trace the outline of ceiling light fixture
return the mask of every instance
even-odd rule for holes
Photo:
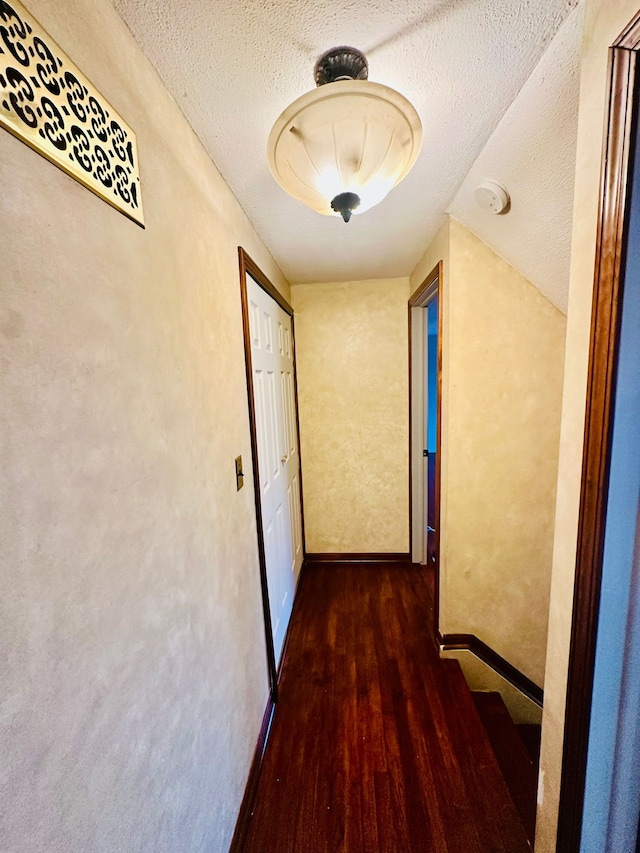
[[[276,120],[268,139],[268,161],[273,176],[285,191],[315,211],[327,215],[340,215],[347,223],[353,213],[362,213],[382,201],[393,187],[406,176],[416,161],[422,142],[422,126],[416,110],[408,100],[391,88],[368,81],[368,64],[363,54],[354,48],[340,47],[331,50],[321,56],[313,70],[317,88],[294,101]]]

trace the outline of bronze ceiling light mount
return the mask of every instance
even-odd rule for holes
[[[317,87],[341,80],[368,80],[368,63],[363,53],[357,49],[345,46],[331,49],[319,57],[314,68],[314,78]]]

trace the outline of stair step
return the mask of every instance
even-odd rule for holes
[[[495,692],[472,692],[473,700],[483,723],[501,770],[530,841],[533,842],[535,830],[536,806],[536,797],[538,769],[531,756],[499,693]]]
[[[483,790],[485,800],[490,804],[492,819],[498,828],[507,850],[531,850],[531,837],[525,826],[505,778],[489,737],[478,712],[458,661],[453,659],[441,659],[443,675],[442,682],[443,690],[448,693],[451,705],[458,712],[450,716],[450,724],[454,730],[453,734],[458,746],[460,760],[464,762],[465,774],[477,788]]]
[[[515,724],[518,732],[526,747],[533,762],[535,767],[539,766],[541,738],[541,725],[537,724]]]

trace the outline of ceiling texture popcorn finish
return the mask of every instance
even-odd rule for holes
[[[550,46],[493,133],[463,182],[449,208],[451,213],[536,285],[548,299],[566,314],[567,307],[578,107],[580,52],[583,18],[583,6],[567,18]],[[484,179],[498,174],[513,198],[508,216],[488,216],[472,203],[475,189]]]
[[[338,5],[328,0],[180,0],[172,4],[146,0],[113,0],[116,6],[290,281],[295,282],[354,280],[407,275],[418,261],[489,140],[499,147],[494,173],[481,175],[504,183],[512,195],[512,211],[525,210],[528,202],[501,173],[521,161],[519,147],[495,133],[563,24],[582,0],[540,0],[515,3],[511,0],[396,0],[348,0]],[[409,176],[364,216],[354,217],[347,229],[339,217],[321,217],[284,193],[271,177],[265,152],[269,131],[284,108],[310,89],[310,72],[319,56],[337,44],[357,46],[368,58],[370,79],[401,92],[416,108],[424,128],[423,148]],[[537,99],[531,95],[525,105],[549,111],[533,123],[541,136],[535,151],[552,171],[554,159],[574,159],[575,135],[570,150],[560,153],[558,138],[543,138],[567,111],[561,98],[577,101],[577,79],[567,77],[566,61],[556,55],[556,66],[547,69],[559,93],[555,98]],[[522,272],[521,260],[548,251],[531,235],[535,248],[524,252],[520,244],[496,250]],[[557,236],[560,260],[550,274],[558,278],[566,273],[568,234]],[[474,204],[472,191],[466,199],[456,198],[455,213],[464,223]],[[563,209],[571,205],[572,187],[568,196],[563,182]],[[566,294],[553,298],[560,306]]]

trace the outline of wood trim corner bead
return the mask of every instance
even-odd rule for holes
[[[621,48],[634,51],[640,48],[640,11],[613,44],[613,48]]]
[[[265,752],[276,706],[271,697],[269,697],[263,718],[248,776],[231,843],[228,853],[241,853],[244,849],[256,796]]]
[[[441,286],[443,277],[443,262],[439,261],[409,298],[409,306],[413,307],[417,305],[428,291],[437,284]]]
[[[265,290],[290,317],[294,317],[294,311],[292,307],[285,298],[270,281],[256,263],[243,248],[239,245],[238,252],[240,271],[242,279],[248,274]]]
[[[557,848],[565,853],[579,853],[582,823],[600,595],[615,383],[615,368],[619,338],[619,307],[622,289],[621,270],[624,247],[630,153],[632,138],[637,49],[640,45],[640,18],[638,14],[610,51],[608,101],[603,153],[600,206],[597,238],[582,474],[576,565],[565,721]]]
[[[439,636],[441,649],[445,651],[456,650],[464,650],[472,653],[523,694],[542,709],[544,696],[542,689],[494,650],[476,636],[471,634],[446,634]]]

